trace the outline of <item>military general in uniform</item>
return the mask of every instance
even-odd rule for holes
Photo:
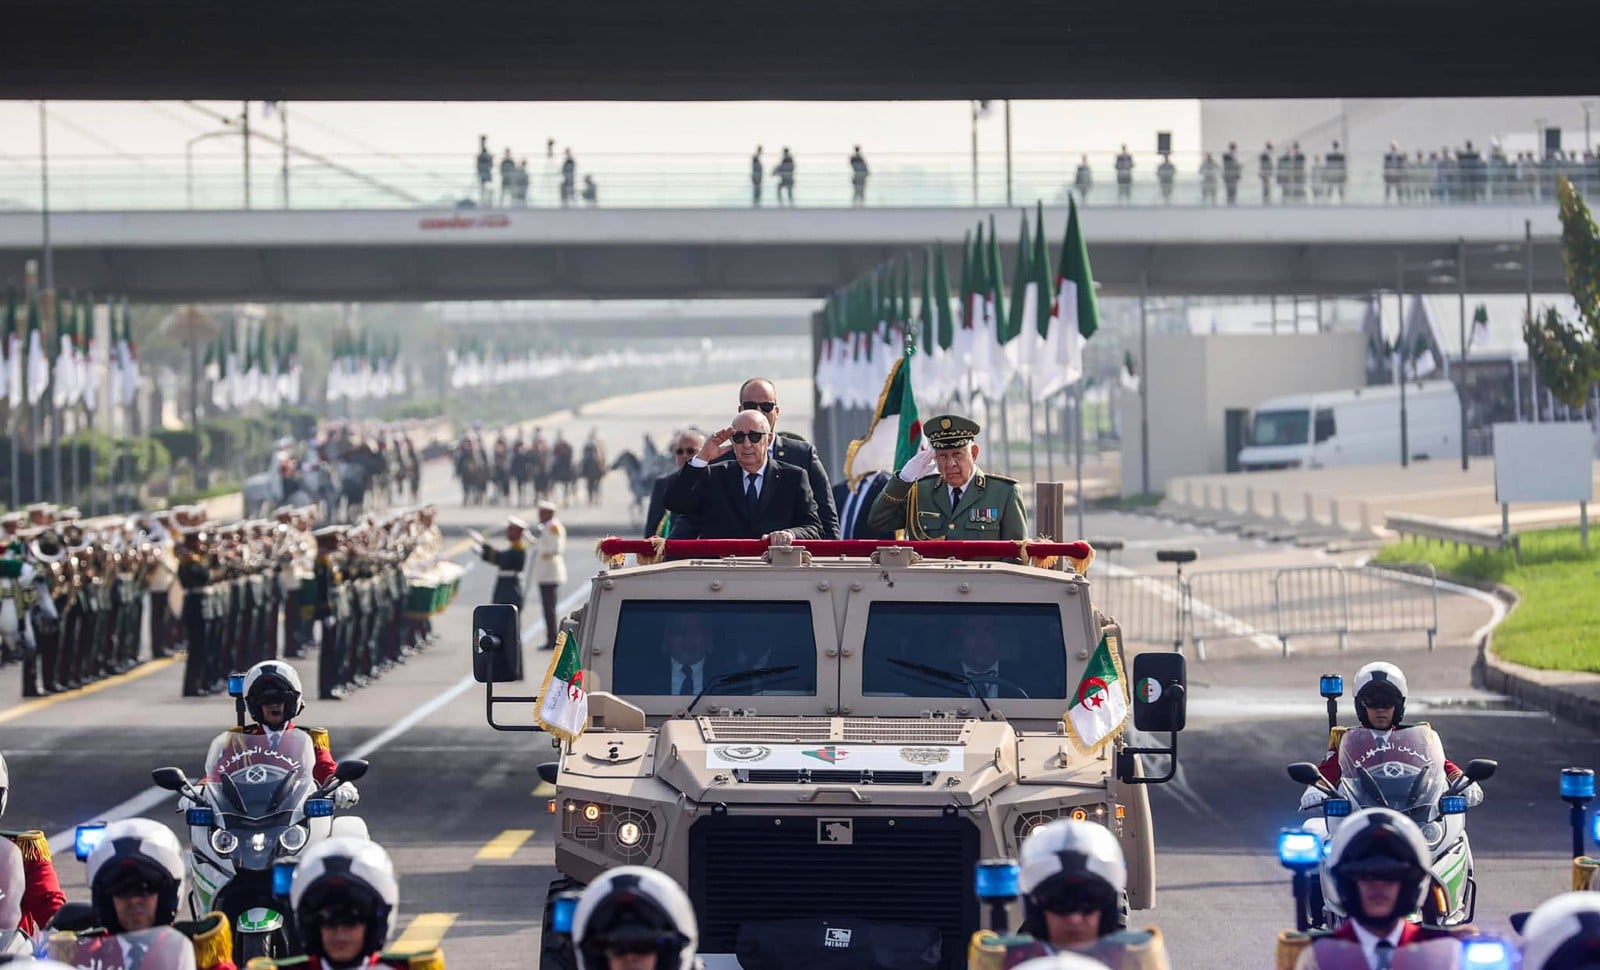
[[[922,425],[928,442],[885,486],[872,507],[868,522],[873,529],[902,529],[907,539],[997,540],[1020,541],[1027,537],[1027,523],[1015,480],[985,472],[977,464],[979,449],[975,439],[980,430],[978,423],[956,414],[933,417]]]

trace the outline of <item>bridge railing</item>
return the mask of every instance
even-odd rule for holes
[[[489,185],[480,187],[471,155],[334,155],[321,162],[291,157],[286,190],[280,156],[264,151],[253,156],[247,194],[241,155],[54,156],[49,165],[50,205],[55,211],[297,209],[387,209],[421,207],[553,208],[563,205],[560,159],[528,159],[526,196],[502,189],[498,159]],[[1126,190],[1117,184],[1114,152],[1020,153],[1008,175],[1000,158],[982,156],[976,169],[966,154],[888,154],[872,156],[862,204],[871,207],[990,207],[1033,203],[1064,204],[1072,192],[1088,206],[1193,206],[1230,204],[1218,154],[1216,180],[1203,178],[1201,153],[1173,154],[1170,187],[1158,177],[1159,156],[1138,155]],[[1381,155],[1351,155],[1342,179],[1311,156],[1302,169],[1283,172],[1275,160],[1271,179],[1263,185],[1254,155],[1246,153],[1234,205],[1407,205],[1514,204],[1553,199],[1556,175],[1567,174],[1583,189],[1600,186],[1600,171],[1594,162],[1527,165],[1487,161],[1479,167],[1415,162],[1396,177],[1386,176]],[[578,157],[572,205],[581,208],[585,175],[594,177],[598,206],[614,208],[743,208],[755,205],[749,158],[688,154],[597,154]],[[798,208],[840,208],[855,204],[850,170],[844,156],[797,154],[793,199]],[[42,202],[39,162],[11,156],[0,170],[0,210],[37,210]],[[779,184],[767,156],[761,204],[777,207]],[[1092,183],[1079,188],[1076,169],[1081,159],[1088,163]]]

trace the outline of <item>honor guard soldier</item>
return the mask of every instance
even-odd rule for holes
[[[177,579],[183,590],[182,622],[187,649],[183,686],[183,696],[203,696],[210,687],[206,677],[207,653],[216,647],[208,639],[208,620],[207,609],[208,591],[212,581],[212,573],[206,551],[207,533],[195,529],[184,533],[178,558]]]
[[[344,660],[342,620],[347,619],[348,603],[343,589],[344,579],[340,542],[345,530],[343,526],[328,526],[315,531],[316,555],[313,565],[313,592],[311,602],[302,605],[302,614],[321,623],[321,651],[319,657],[319,698],[326,700],[340,699],[343,692],[339,689]]]
[[[903,529],[907,539],[995,540],[1022,541],[1028,536],[1026,519],[1015,480],[985,472],[977,466],[979,424],[954,414],[932,417],[923,427],[927,442],[886,485],[872,507],[868,522],[874,529]]]
[[[507,548],[498,550],[486,541],[482,543],[481,554],[483,560],[496,566],[498,571],[492,595],[492,603],[515,605],[519,610],[523,607],[522,576],[527,563],[528,547],[524,537],[528,530],[527,522],[516,516],[508,516],[506,530]]]
[[[25,886],[20,905],[20,922],[17,927],[30,935],[37,935],[65,903],[66,897],[62,891],[51,858],[48,840],[42,830],[0,831],[0,839],[9,840],[22,855]],[[9,772],[4,757],[0,754],[0,815],[4,814],[9,796]]]

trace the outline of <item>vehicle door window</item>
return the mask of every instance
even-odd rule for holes
[[[1336,429],[1334,413],[1331,409],[1318,409],[1315,416],[1314,439],[1316,443],[1321,443],[1335,437]]]
[[[862,657],[862,690],[866,696],[971,697],[973,686],[908,668],[907,661],[970,680],[987,698],[1066,698],[1066,660],[1060,608],[1054,603],[949,603],[873,602],[870,607]]]
[[[780,677],[712,687],[708,694],[719,696],[815,696],[817,688],[817,662],[812,607],[808,601],[728,600],[720,601],[628,600],[620,607],[613,655],[613,691],[622,696],[681,694],[686,666],[691,669],[690,679],[700,688],[719,677],[763,667],[792,666],[796,669]]]

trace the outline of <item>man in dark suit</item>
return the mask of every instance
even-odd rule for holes
[[[675,462],[675,470],[659,477],[654,481],[647,511],[644,532],[646,539],[658,535],[667,536],[670,532],[675,517],[668,515],[665,504],[665,497],[668,486],[677,473],[698,451],[705,443],[705,434],[697,429],[691,428],[680,432],[675,436],[671,445]]]
[[[806,472],[811,490],[817,505],[823,531],[819,538],[836,539],[841,535],[839,519],[827,473],[813,446],[804,439],[791,433],[776,433],[771,442],[770,456],[777,461],[798,467]],[[747,380],[741,385],[739,393],[739,410],[744,411],[758,410],[766,417],[771,431],[776,432],[781,411],[772,380],[756,376]]]
[[[870,513],[877,498],[891,477],[887,471],[879,471],[863,477],[852,490],[844,482],[835,487],[835,500],[840,510],[841,539],[895,539],[895,529],[873,528],[869,522]]]
[[[787,545],[795,539],[821,538],[823,528],[807,475],[803,470],[770,458],[770,424],[759,410],[741,411],[729,426],[714,433],[668,487],[664,504],[672,514],[694,516],[700,538],[764,538],[777,545]],[[731,448],[733,461],[716,461]]]

